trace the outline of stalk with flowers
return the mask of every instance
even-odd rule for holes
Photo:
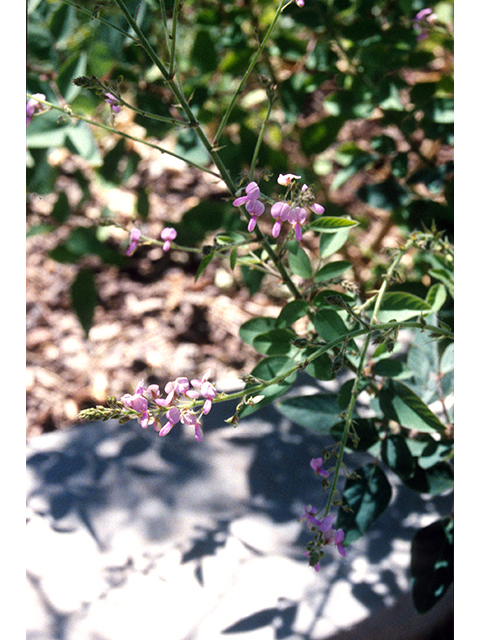
[[[310,461],[311,472],[318,475],[326,495],[322,509],[307,504],[299,517],[314,535],[305,552],[309,563],[318,572],[328,547],[334,546],[342,558],[348,554],[348,547],[369,529],[388,506],[392,491],[382,465],[397,474],[406,485],[421,492],[441,493],[452,489],[453,422],[451,414],[453,330],[441,317],[453,289],[453,246],[435,226],[412,232],[406,241],[392,250],[377,288],[361,293],[342,279],[349,266],[348,261],[334,259],[358,223],[352,216],[330,213],[308,172],[270,174],[258,168],[265,131],[275,105],[276,82],[271,78],[263,81],[268,104],[247,169],[233,173],[223,146],[225,134],[245,85],[267,50],[274,31],[287,11],[307,11],[309,2],[282,0],[271,7],[270,20],[236,88],[219,117],[219,127],[212,133],[186,93],[177,56],[177,30],[182,10],[177,0],[169,4],[160,1],[160,14],[167,36],[162,58],[140,25],[140,20],[124,0],[108,3],[125,22],[129,30],[101,17],[102,9],[95,9],[89,14],[132,40],[141,49],[172,98],[169,113],[150,113],[127,100],[117,84],[88,74],[75,77],[72,84],[81,91],[93,91],[111,110],[109,125],[74,111],[70,105],[52,101],[39,92],[27,96],[27,126],[47,111],[141,142],[167,154],[183,156],[148,139],[142,140],[115,128],[115,117],[126,108],[145,118],[190,132],[209,160],[202,164],[187,156],[182,157],[192,166],[208,173],[222,183],[229,195],[229,218],[237,221],[216,234],[213,245],[189,247],[178,241],[179,230],[172,224],[164,227],[158,239],[143,235],[140,223],[125,229],[127,258],[143,244],[154,244],[168,250],[195,252],[201,257],[197,277],[209,266],[227,261],[232,270],[238,266],[275,276],[289,294],[277,318],[254,318],[241,328],[241,338],[261,355],[254,370],[244,374],[242,390],[231,393],[218,393],[210,370],[197,379],[180,376],[164,385],[136,383],[135,392],[82,412],[81,419],[137,419],[142,428],[154,428],[164,438],[178,423],[188,427],[199,444],[205,436],[201,421],[215,403],[235,399],[238,403],[230,422],[237,426],[242,417],[275,400],[284,414],[313,430],[332,433],[333,446]],[[438,524],[436,554],[429,570],[431,590],[425,595],[423,576],[417,572],[421,561],[412,554],[415,604],[419,610],[427,610],[443,595],[451,582],[453,518],[449,513]],[[349,374],[336,397],[325,394],[285,399],[299,372],[306,372],[317,380],[333,380],[341,372]],[[401,288],[398,282],[404,261],[415,253],[431,283],[423,298]],[[398,339],[401,332],[409,332],[412,351],[424,346],[436,368],[426,375],[412,356],[403,363]],[[435,14],[426,8],[409,21],[412,43],[423,43],[435,27]],[[332,49],[341,54],[343,66],[355,67],[355,80],[373,91],[358,60],[350,59],[337,32],[332,33]],[[369,451],[372,462],[345,473],[343,458],[346,451]],[[363,415],[359,405],[360,394],[369,397],[369,412]],[[412,133],[409,145],[421,156]],[[324,423],[319,418],[327,407],[330,418]],[[448,572],[439,571],[439,562],[447,562]],[[388,105],[384,112],[394,121]],[[75,3],[65,0],[66,5],[78,8]],[[435,379],[433,392],[430,377]]]

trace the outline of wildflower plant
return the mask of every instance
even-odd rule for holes
[[[453,421],[451,401],[453,390],[453,247],[450,240],[451,161],[438,161],[427,142],[432,139],[445,150],[451,143],[451,81],[449,64],[434,82],[413,82],[414,72],[435,61],[435,50],[442,46],[447,60],[452,46],[447,2],[440,16],[410,0],[385,9],[384,3],[360,3],[356,9],[341,1],[285,0],[258,3],[252,16],[244,3],[181,3],[176,0],[134,4],[121,0],[96,5],[65,0],[58,3],[38,2],[29,19],[49,24],[52,41],[59,41],[58,52],[67,51],[76,23],[95,31],[96,40],[60,64],[55,89],[32,70],[28,77],[27,116],[30,163],[41,174],[46,162],[44,148],[64,144],[102,168],[93,130],[141,143],[183,161],[223,186],[225,194],[214,222],[208,219],[212,209],[202,203],[183,222],[169,222],[157,238],[142,232],[142,216],[126,225],[109,217],[100,223],[123,228],[125,240],[116,259],[122,265],[144,244],[198,255],[197,277],[219,264],[242,270],[245,285],[253,296],[268,275],[284,285],[285,303],[277,317],[255,317],[240,328],[240,338],[259,353],[258,365],[244,375],[241,391],[220,394],[209,370],[193,380],[181,375],[163,387],[131,381],[135,392],[82,412],[80,418],[133,420],[165,437],[179,424],[185,425],[199,443],[205,436],[201,421],[215,403],[235,399],[238,407],[229,422],[235,425],[245,416],[274,401],[279,411],[306,429],[332,435],[332,447],[305,463],[319,479],[319,506],[307,505],[299,518],[314,536],[305,550],[309,565],[321,572],[322,558],[331,549],[348,558],[348,547],[369,530],[390,503],[392,491],[385,469],[393,471],[408,488],[432,495],[452,491]],[[361,247],[353,234],[368,226],[368,215],[345,212],[331,195],[355,177],[365,175],[381,164],[385,180],[365,181],[357,191],[365,207],[385,208],[404,234],[382,259],[371,262],[371,273],[358,285],[350,279],[349,252],[376,253],[376,245]],[[431,558],[427,567],[412,548],[413,595],[418,611],[427,611],[440,599],[452,581],[453,515],[447,514],[437,524],[431,538]],[[285,397],[301,371],[320,381],[333,381],[339,373],[347,375],[336,393]],[[367,145],[340,135],[346,124],[357,119],[370,120],[375,131]],[[284,139],[294,140],[303,159],[296,163],[275,140],[281,121]],[[146,130],[144,139],[115,124],[127,112]],[[346,470],[345,452],[368,452],[372,461]],[[52,254],[73,262],[79,257],[64,246]],[[262,109],[245,107],[254,89],[261,97]],[[175,150],[157,141],[173,131],[177,134]],[[85,329],[88,334],[92,316],[77,307]],[[223,40],[216,42],[210,25],[224,26]],[[408,332],[410,349],[404,354],[398,336]],[[317,88],[323,102],[306,107]],[[111,254],[90,243],[99,256],[113,261]],[[94,238],[97,229],[83,227],[82,237]],[[368,412],[362,412],[358,396],[368,397]],[[300,123],[305,108],[315,116]],[[291,24],[297,25],[300,37],[291,37]],[[390,60],[391,72],[385,75],[384,59]],[[429,528],[418,533],[424,544]],[[119,166],[122,151],[113,149]],[[286,72],[280,72],[283,52]],[[101,105],[112,113],[102,116]]]

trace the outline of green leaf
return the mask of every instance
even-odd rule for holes
[[[317,332],[318,336],[328,342],[332,341],[349,333],[349,330],[338,313],[332,309],[322,309],[314,315],[314,325]]]
[[[399,379],[407,379],[412,377],[413,375],[412,371],[402,362],[394,358],[386,358],[380,360],[374,364],[373,371],[374,375],[377,376]]]
[[[324,233],[335,233],[340,230],[349,229],[358,225],[358,222],[347,218],[339,217],[334,217],[322,216],[308,225],[310,229]]]
[[[76,125],[72,125],[68,130],[65,142],[66,146],[74,153],[79,155],[90,163],[93,167],[101,167],[103,160],[92,132],[88,125],[85,122],[79,121]]]
[[[214,258],[215,254],[214,250],[203,257],[197,270],[195,277],[195,281],[197,281],[210,263]]]
[[[126,258],[118,253],[115,249],[100,241],[97,236],[97,232],[96,228],[78,227],[73,229],[65,242],[61,243],[51,251],[49,252],[49,256],[60,262],[76,262],[85,255],[98,255],[104,263],[123,267],[126,263]]]
[[[288,256],[289,266],[293,273],[303,278],[307,279],[312,277],[312,269],[310,259],[306,253],[298,243],[297,241],[292,241],[285,243],[289,252]]]
[[[302,148],[306,155],[318,154],[326,150],[336,139],[338,133],[344,122],[343,116],[326,116],[320,121],[305,127],[301,133],[300,138]]]
[[[449,517],[441,519],[418,531],[413,538],[411,550],[411,572],[413,580],[412,589],[413,604],[419,613],[426,613],[441,599],[453,581],[454,571],[454,519]]]
[[[323,266],[315,273],[314,277],[314,281],[317,282],[327,281],[336,278],[340,277],[347,269],[351,267],[351,263],[347,261],[339,260],[341,261],[334,261]]]
[[[342,507],[339,511],[336,524],[338,528],[342,528],[345,533],[345,543],[350,544],[362,536],[387,508],[392,496],[392,490],[389,482],[384,472],[377,464],[370,463],[354,470],[354,477],[348,478],[343,493]]]
[[[431,314],[432,310],[429,304],[417,296],[406,292],[389,292],[384,295],[378,317],[379,323],[385,323],[392,320],[405,321],[421,314]]]
[[[386,384],[381,389],[379,398],[381,408],[384,413],[386,418],[394,420],[407,429],[430,433],[435,432],[443,433],[445,430],[445,426],[428,407],[409,387],[398,381],[388,380]]]
[[[350,233],[350,229],[349,227],[333,233],[322,233],[320,240],[320,254],[323,259],[325,259],[336,253],[345,244],[349,237]]]
[[[291,325],[298,320],[303,317],[308,313],[308,303],[302,300],[293,300],[285,305],[285,306],[280,313],[276,321],[276,326],[279,328],[283,328]]]
[[[253,339],[253,346],[256,350],[265,355],[285,355],[294,353],[298,350],[292,346],[291,341],[297,337],[295,333],[291,330],[285,329],[273,329],[273,330],[260,334]]]
[[[65,192],[61,191],[59,194],[54,206],[51,214],[55,221],[59,223],[64,223],[68,217],[70,212],[70,208],[68,198]]]
[[[436,283],[430,287],[427,293],[425,301],[431,308],[432,312],[437,313],[443,306],[447,299],[447,291],[445,286],[440,283]]]
[[[59,71],[56,81],[61,94],[64,99],[67,103],[71,103],[82,90],[82,88],[72,83],[73,79],[85,75],[87,70],[87,56],[85,52],[81,52],[69,58]]]
[[[197,32],[190,55],[191,64],[197,67],[201,73],[208,73],[215,70],[218,62],[215,47],[215,43],[207,30],[202,29]]]
[[[432,465],[425,469],[418,464],[413,475],[408,478],[403,479],[404,484],[409,488],[423,494],[436,495],[444,493],[453,489],[454,479],[454,474],[451,466],[448,462],[442,461]]]
[[[87,337],[93,324],[94,311],[98,301],[93,273],[91,269],[81,269],[78,273],[74,281],[71,286],[70,291],[72,306]]]
[[[338,422],[340,409],[335,395],[318,393],[318,394],[299,396],[285,399],[277,407],[279,411],[295,423],[312,431],[324,433],[328,431],[332,426]]]
[[[247,344],[253,347],[254,341],[257,336],[275,328],[276,326],[276,319],[269,317],[259,317],[249,320],[240,326],[239,332],[240,338]]]
[[[140,188],[137,193],[136,209],[138,214],[143,221],[147,220],[148,218],[150,207],[149,199],[147,190],[144,188]]]
[[[315,379],[325,381],[334,379],[335,375],[332,371],[332,362],[329,356],[325,353],[324,353],[311,362],[304,370]],[[305,357],[308,357],[309,353],[313,353],[314,350],[309,349],[304,352]]]
[[[381,449],[382,459],[387,466],[402,479],[412,476],[415,470],[416,466],[415,460],[406,442],[404,436],[393,434],[382,440]]]

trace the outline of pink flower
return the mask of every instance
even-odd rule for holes
[[[186,394],[190,385],[187,377],[178,377],[175,381],[171,381],[166,384],[164,388],[165,392],[167,393],[167,397],[164,399],[156,399],[155,402],[157,405],[166,407],[171,405],[175,399],[182,395]]]
[[[135,394],[125,394],[120,400],[125,406],[134,410],[139,414],[138,420],[142,428],[146,428],[150,422],[150,416],[148,410],[148,401],[143,395],[144,389],[142,380],[137,386]]]
[[[260,196],[260,190],[256,182],[252,181],[247,186],[245,189],[246,194],[235,199],[232,204],[238,207],[245,205],[245,208],[252,217],[249,222],[247,231],[252,232],[255,227],[258,217],[261,216],[265,209],[264,204],[259,200]]]
[[[180,421],[184,424],[194,426],[195,432],[195,437],[198,443],[203,439],[203,434],[201,426],[193,412],[188,412],[183,414]]]
[[[344,537],[344,533],[342,529],[335,530],[331,529],[324,533],[324,545],[335,544],[338,551],[342,557],[346,557],[346,551],[342,544]]]
[[[112,112],[117,113],[120,111],[120,105],[117,98],[111,93],[106,93],[104,97],[106,102],[110,105]]]
[[[299,519],[304,519],[309,527],[310,529],[312,526],[319,528],[322,522],[316,518],[315,515],[317,512],[316,508],[309,505],[308,507],[304,506],[304,515]]]
[[[296,4],[300,7],[304,7],[305,2],[303,1],[305,0],[295,0]]]
[[[206,371],[201,380],[195,379],[191,380],[190,382],[193,389],[186,392],[187,396],[193,399],[196,399],[201,396],[206,400],[203,407],[202,412],[204,414],[208,414],[211,409],[213,403],[213,399],[216,396],[217,392],[213,384],[208,379],[211,374],[210,370]]]
[[[45,100],[45,94],[37,93],[31,96],[33,97],[26,103],[26,126],[28,126],[36,112],[42,110],[42,104],[37,100]]]
[[[281,227],[281,223],[287,220],[291,212],[291,206],[286,202],[278,202],[271,206],[271,215],[276,221],[273,227],[272,232],[272,237],[277,238],[280,233]]]
[[[315,458],[310,460],[310,466],[317,474],[323,476],[321,477],[327,478],[329,474],[329,472],[323,469],[322,468],[323,463],[323,459],[324,458],[320,457],[319,458]]]
[[[280,174],[277,179],[278,184],[283,185],[281,186],[286,186],[290,185],[293,180],[299,179],[302,177],[301,176],[293,174]]]
[[[138,228],[133,228],[130,233],[129,241],[129,245],[127,249],[126,254],[127,256],[131,256],[135,250],[138,244],[139,240],[141,236],[141,232]]]
[[[290,212],[288,219],[294,227],[296,240],[300,242],[302,235],[301,224],[305,223],[306,217],[306,210],[302,207],[297,206],[293,209]]]
[[[161,234],[161,238],[165,241],[163,246],[163,250],[167,252],[170,248],[171,244],[172,240],[173,242],[177,236],[177,232],[174,228],[166,227],[162,230]]]
[[[325,209],[323,206],[317,203],[313,203],[310,207],[317,215],[321,215],[324,213]]]

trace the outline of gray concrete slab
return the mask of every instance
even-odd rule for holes
[[[394,492],[392,505],[366,537],[349,547],[344,560],[333,549],[318,574],[309,568],[303,554],[310,536],[298,519],[306,503],[322,505],[321,484],[309,467],[309,460],[319,455],[327,440],[306,433],[269,406],[241,421],[236,429],[223,423],[235,406],[222,402],[206,417],[204,442],[197,443],[190,432],[177,428],[162,439],[151,429],[143,430],[137,423],[95,422],[31,439],[27,446],[27,640],[154,640],[213,640],[220,638],[267,640],[286,638],[293,640],[415,638],[449,615],[451,599],[445,599],[427,618],[416,615],[411,608],[408,576],[410,541],[418,525],[427,525],[450,508],[451,496],[441,496],[432,500],[401,487],[391,475]],[[391,624],[402,636],[384,632]],[[398,625],[398,614],[405,625]]]

